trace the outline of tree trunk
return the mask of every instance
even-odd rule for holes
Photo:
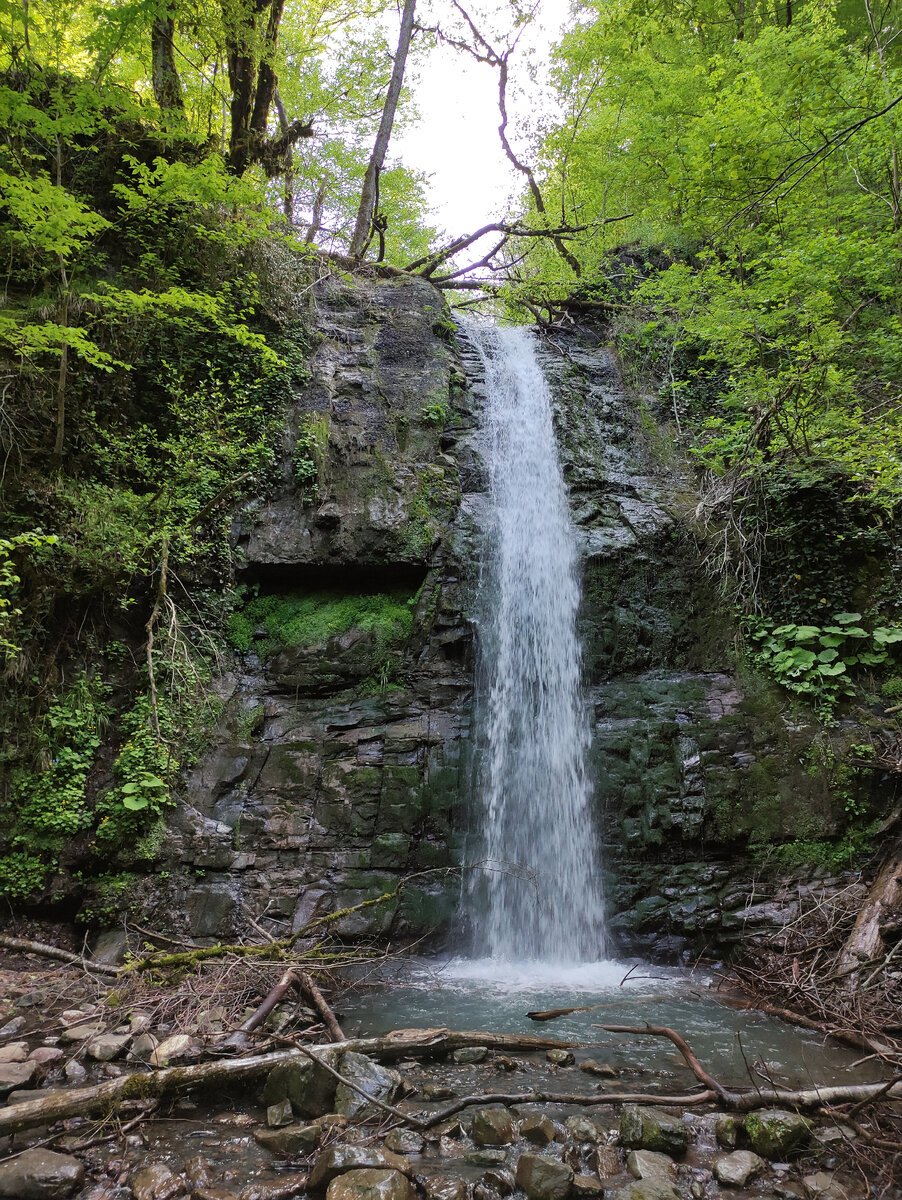
[[[882,957],[885,949],[883,934],[883,927],[889,917],[897,917],[902,909],[902,853],[898,848],[883,864],[839,957],[838,966],[839,971],[858,966]],[[858,972],[854,969],[847,977],[846,986],[852,988],[856,987]]]
[[[365,175],[354,233],[348,250],[351,257],[360,257],[367,242],[374,217],[379,175],[384,164],[396,110],[402,87],[407,57],[412,36],[416,0],[405,0],[403,9],[399,39],[390,82],[384,105],[374,148]]]
[[[174,14],[170,11],[154,20],[151,31],[152,61],[152,82],[155,99],[161,109],[169,111],[176,110],[184,112],[184,104],[180,80],[176,66],[174,45],[175,25]]]

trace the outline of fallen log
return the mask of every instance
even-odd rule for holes
[[[113,977],[117,975],[116,969],[86,960],[82,955],[76,954],[48,944],[33,941],[0,934],[0,946],[13,950],[36,955],[80,967],[91,973],[108,977]]]
[[[339,1042],[346,1040],[344,1032],[339,1024],[333,1011],[326,1001],[311,977],[307,972],[300,972],[298,977],[302,992],[308,996],[324,1023],[334,1041]]]
[[[307,1048],[303,1051],[293,1048],[245,1058],[221,1058],[209,1062],[121,1076],[97,1085],[53,1093],[46,1097],[0,1108],[0,1136],[75,1116],[90,1116],[111,1113],[124,1100],[146,1100],[181,1094],[209,1085],[224,1086],[253,1079],[280,1064],[313,1056],[331,1059],[347,1050],[387,1058],[443,1053],[469,1046],[486,1046],[491,1049],[512,1050],[568,1049],[576,1043],[526,1036],[437,1029],[401,1029],[380,1037],[349,1040]]]

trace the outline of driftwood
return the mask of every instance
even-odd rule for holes
[[[292,968],[285,972],[256,1009],[223,1044],[225,1048],[243,1050],[247,1047],[249,1039],[248,1035],[260,1026],[266,1018],[292,988],[299,987],[301,982],[300,974]]]
[[[507,1051],[570,1048],[574,1043],[535,1037],[477,1032],[464,1032],[438,1028],[398,1030],[378,1038],[357,1039],[300,1049],[293,1048],[245,1058],[221,1058],[210,1062],[121,1076],[93,1086],[65,1091],[0,1109],[0,1136],[74,1116],[87,1116],[112,1112],[123,1100],[152,1099],[189,1092],[193,1089],[212,1085],[225,1086],[255,1078],[277,1065],[311,1056],[329,1058],[346,1050],[387,1058],[444,1053],[463,1047],[479,1045]]]
[[[5,935],[0,935],[0,946],[13,950],[40,956],[80,967],[91,973],[111,977],[117,974],[116,969],[92,962],[79,955],[48,944],[12,937]]]
[[[884,927],[889,919],[897,917],[902,909],[902,855],[897,852],[888,857],[882,866],[839,957],[839,966],[848,970],[846,986],[852,989],[856,986],[859,971],[870,961],[876,961],[882,958],[885,949],[884,938]]]
[[[527,1018],[535,1022],[546,1022],[575,1013],[593,1011],[603,1005],[593,1005],[591,1006],[581,1006],[565,1008],[559,1008],[548,1010],[530,1011],[525,1014]]]

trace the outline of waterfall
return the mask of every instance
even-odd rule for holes
[[[470,324],[466,330],[483,363],[486,391],[483,451],[489,482],[479,620],[480,667],[477,706],[477,788],[481,805],[484,868],[470,873],[468,904],[477,955],[508,962],[577,963],[601,960],[604,950],[603,900],[586,762],[590,734],[581,689],[581,657],[576,625],[580,596],[579,561],[553,429],[551,395],[537,359],[532,336],[525,328]]]

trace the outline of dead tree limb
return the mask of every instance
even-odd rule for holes
[[[281,977],[254,1012],[224,1042],[224,1047],[244,1050],[248,1043],[248,1034],[257,1029],[291,989],[301,985],[301,973],[293,969],[289,969]]]
[[[306,972],[300,972],[298,976],[300,986],[303,993],[307,995],[320,1016],[333,1039],[338,1042],[345,1041],[345,1035],[340,1026],[333,1011],[326,1001],[310,975]]]
[[[116,969],[97,964],[85,959],[80,955],[46,944],[29,940],[12,937],[5,935],[0,935],[0,946],[13,950],[36,955],[80,967],[92,973],[109,977],[117,975]]]
[[[730,1094],[701,1064],[684,1038],[671,1028],[647,1025],[643,1027],[636,1027],[620,1025],[601,1024],[597,1026],[608,1032],[656,1036],[667,1038],[676,1046],[687,1065],[699,1081],[725,1101],[729,1098]]]

